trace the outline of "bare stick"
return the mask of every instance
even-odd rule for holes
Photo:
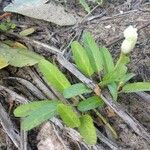
[[[5,91],[12,96],[10,97],[13,97],[13,99],[21,103],[27,103],[28,101],[28,99],[24,98],[13,91],[9,89],[6,87],[0,85],[0,91]]]
[[[20,142],[21,143],[20,150],[27,150],[27,132],[22,130],[20,131],[21,135]]]
[[[98,138],[103,142],[109,146],[112,150],[118,150],[118,146],[113,142],[107,138],[97,129],[96,131],[97,133]]]
[[[10,80],[15,80],[24,86],[32,92],[33,95],[34,93],[34,97],[35,96],[39,99],[45,99],[45,97],[43,93],[35,86],[30,82],[22,78],[14,77],[6,77],[8,78],[3,78],[7,80],[7,79]]]
[[[15,127],[14,126],[12,122],[7,114],[5,110],[1,104],[0,102],[0,121],[2,125],[2,126],[7,134],[18,149],[20,146],[20,137],[19,133]]]
[[[61,51],[58,49],[52,46],[48,46],[50,45],[34,40],[26,37],[23,37],[15,33],[11,32],[6,32],[8,33],[1,31],[0,32],[7,34],[5,35],[16,37],[24,41],[24,42],[31,43],[29,44],[34,45],[40,47],[44,47],[44,51],[45,51],[52,54],[61,54]]]
[[[149,103],[150,103],[150,94],[149,94],[145,92],[137,92],[136,94],[144,100]]]
[[[52,99],[56,99],[56,97],[52,91],[50,91],[50,90],[42,81],[34,71],[31,70],[33,69],[27,68],[26,69],[26,70],[30,75],[33,80],[38,88],[45,94],[47,98]]]

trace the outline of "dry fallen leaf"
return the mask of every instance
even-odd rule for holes
[[[21,0],[14,0],[13,3],[10,4],[4,8],[4,11],[17,13],[20,14],[30,17],[43,20],[54,23],[58,25],[63,26],[74,25],[76,23],[76,19],[75,18],[72,14],[65,11],[63,6],[57,4],[57,6],[54,2],[50,2],[46,3],[48,1],[38,0],[27,0],[29,1],[24,0],[20,1]]]

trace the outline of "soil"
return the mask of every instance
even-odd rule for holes
[[[17,27],[15,30],[16,34],[23,29],[33,26],[36,27],[36,32],[29,37],[34,39],[58,48],[61,50],[63,49],[67,49],[65,55],[70,60],[70,50],[68,46],[70,42],[73,38],[81,40],[82,35],[83,31],[88,30],[92,33],[97,43],[104,46],[108,47],[113,56],[117,58],[120,51],[120,47],[123,37],[123,30],[130,25],[136,26],[139,30],[139,37],[136,46],[131,55],[130,71],[136,73],[136,75],[132,81],[150,81],[150,21],[150,4],[148,0],[105,0],[104,4],[96,8],[88,17],[89,20],[91,17],[95,17],[103,12],[103,15],[89,21],[85,21],[84,23],[80,24],[76,27],[68,26],[70,27],[61,27],[44,21],[38,20],[15,14],[10,19],[15,23]],[[122,121],[119,117],[115,116],[110,118],[109,119],[113,126],[116,130],[119,137],[116,143],[126,150],[149,150],[150,146],[147,142],[136,134],[128,127],[126,123]],[[119,102],[150,132],[150,105],[142,99],[136,95],[130,94],[123,95],[119,96]],[[11,67],[7,67],[7,68],[0,70],[0,79],[5,78],[10,76],[21,77],[30,81],[31,80],[27,73],[22,69]],[[80,20],[87,14],[77,1],[73,0],[68,1],[66,4],[62,3],[68,11],[74,14],[77,19]],[[13,82],[2,82],[2,84],[12,89],[18,93],[30,99],[34,99],[34,96],[24,87]],[[1,127],[0,130],[0,149],[7,149],[11,150],[15,149],[12,145],[13,145]],[[31,145],[32,149],[37,149],[37,142],[31,140],[36,140],[37,133],[33,131],[31,132],[36,135],[32,137],[34,138],[29,138],[29,143],[35,143]],[[3,14],[2,10],[9,2],[9,0],[0,2],[0,13]],[[46,57],[50,57],[45,53],[39,48],[39,49],[35,51]],[[9,39],[5,35],[0,35],[0,40]],[[94,4],[90,2],[91,6],[94,7]],[[3,100],[7,97],[2,96]]]

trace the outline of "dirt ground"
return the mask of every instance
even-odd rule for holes
[[[36,32],[29,37],[31,38],[56,47],[62,50],[67,48],[65,55],[70,60],[70,50],[68,46],[70,42],[73,38],[81,40],[82,35],[83,31],[86,30],[91,31],[98,44],[99,43],[107,47],[116,59],[120,51],[120,46],[122,41],[123,35],[123,30],[130,25],[136,26],[139,30],[139,36],[138,41],[134,50],[131,56],[131,61],[130,70],[137,74],[132,81],[150,81],[150,4],[149,0],[105,0],[104,5],[98,7],[86,18],[83,17],[87,14],[83,9],[75,0],[68,0],[66,7],[67,11],[73,13],[78,20],[85,19],[86,21],[76,27],[72,26],[66,27],[62,27],[49,23],[15,14],[11,18],[13,22],[17,25],[15,32],[17,33],[23,29],[33,26],[36,27]],[[150,150],[150,145],[146,141],[133,132],[133,131],[123,120],[116,116],[109,118],[110,122],[116,130],[119,137],[116,143],[121,146],[125,150]],[[119,96],[119,102],[150,132],[150,105],[146,102],[136,95],[131,94],[123,95],[125,94]],[[7,67],[6,69],[0,70],[0,79],[6,77],[12,76],[19,77],[29,80],[31,79],[26,72],[22,69],[11,67]],[[4,81],[2,84],[12,89],[18,93],[30,99],[34,99],[34,96],[25,88],[21,85],[14,82]],[[15,149],[11,141],[5,133],[1,127],[0,130],[0,149],[4,150],[7,149],[11,150]],[[29,141],[31,148],[37,150],[36,146],[37,142],[36,140],[37,130],[35,133],[33,130],[32,134],[36,134],[32,137],[34,138],[29,137]],[[3,14],[2,10],[9,2],[9,0],[0,2],[0,13]],[[43,53],[41,49],[35,51],[49,58],[46,53]],[[0,96],[3,101],[8,100],[2,93]],[[5,109],[8,110],[8,102],[3,102]],[[0,35],[1,40],[8,38],[3,35]],[[32,142],[33,138],[36,141]],[[11,113],[10,116],[14,116]],[[104,148],[106,146],[103,144]]]

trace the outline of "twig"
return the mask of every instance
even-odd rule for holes
[[[104,17],[99,20],[100,22],[105,21],[112,19],[118,18],[117,19],[120,17],[125,16],[128,14],[138,12],[140,10],[135,9],[137,10],[132,10],[124,12],[123,14],[119,13],[109,17]]]
[[[0,121],[2,125],[2,126],[7,134],[10,138],[17,148],[20,148],[20,137],[19,133],[15,127],[14,126],[12,122],[7,114],[5,110],[1,104],[0,102]]]
[[[142,98],[144,100],[149,103],[150,103],[150,94],[149,94],[145,92],[137,92],[136,94]]]
[[[103,11],[103,12],[97,15],[88,17],[86,20],[87,21],[91,21],[95,19],[102,18],[105,14],[106,16],[106,11]]]
[[[12,98],[13,96],[13,99],[21,103],[27,103],[28,101],[28,99],[24,98],[13,91],[5,87],[0,85],[0,91],[5,91],[9,94],[10,94]]]
[[[52,91],[50,91],[50,90],[42,81],[36,73],[35,71],[34,71],[30,68],[25,68],[25,69],[30,75],[33,80],[38,88],[45,94],[47,98],[52,99],[56,99],[56,97]]]
[[[0,31],[0,32],[4,33],[8,36],[11,36],[16,37],[24,41],[25,42],[29,43],[34,46],[40,47],[44,47],[44,51],[52,54],[61,54],[61,51],[58,49],[52,46],[50,46],[46,44],[32,39],[25,37],[23,37],[15,33],[11,32],[6,32]]]
[[[39,99],[45,99],[45,97],[43,93],[35,86],[30,82],[22,78],[14,77],[8,77],[3,79],[10,80],[15,80],[24,86],[31,91],[33,92],[31,93],[35,95],[33,96],[35,96]]]
[[[80,135],[76,130],[69,128],[66,127],[65,129],[59,119],[55,118],[52,118],[51,121],[61,129],[64,131],[65,131],[66,134],[70,135],[69,137],[73,139],[71,140],[74,140],[82,144],[88,149],[87,145],[85,145],[85,144],[82,140]],[[119,147],[117,145],[106,137],[98,130],[97,131],[99,140],[103,141],[103,143],[107,144],[111,149],[115,150]]]
[[[142,137],[150,143],[150,136],[147,130],[132,116],[128,112],[123,110],[120,105],[116,102],[112,101],[111,96],[110,98],[108,94],[109,93],[105,94],[105,98],[103,95],[100,95],[100,96],[107,105],[111,107],[113,111],[125,121],[137,134]]]
[[[84,17],[79,23],[80,24],[86,21],[86,18],[96,9],[101,5],[100,4],[96,5],[89,13],[88,11],[88,15],[87,13]]]
[[[97,129],[96,131],[97,133],[98,138],[103,142],[109,146],[112,150],[118,150],[119,148],[116,144],[107,138]]]
[[[21,135],[20,142],[21,143],[20,150],[28,150],[27,147],[27,132],[23,130],[20,131]]]

